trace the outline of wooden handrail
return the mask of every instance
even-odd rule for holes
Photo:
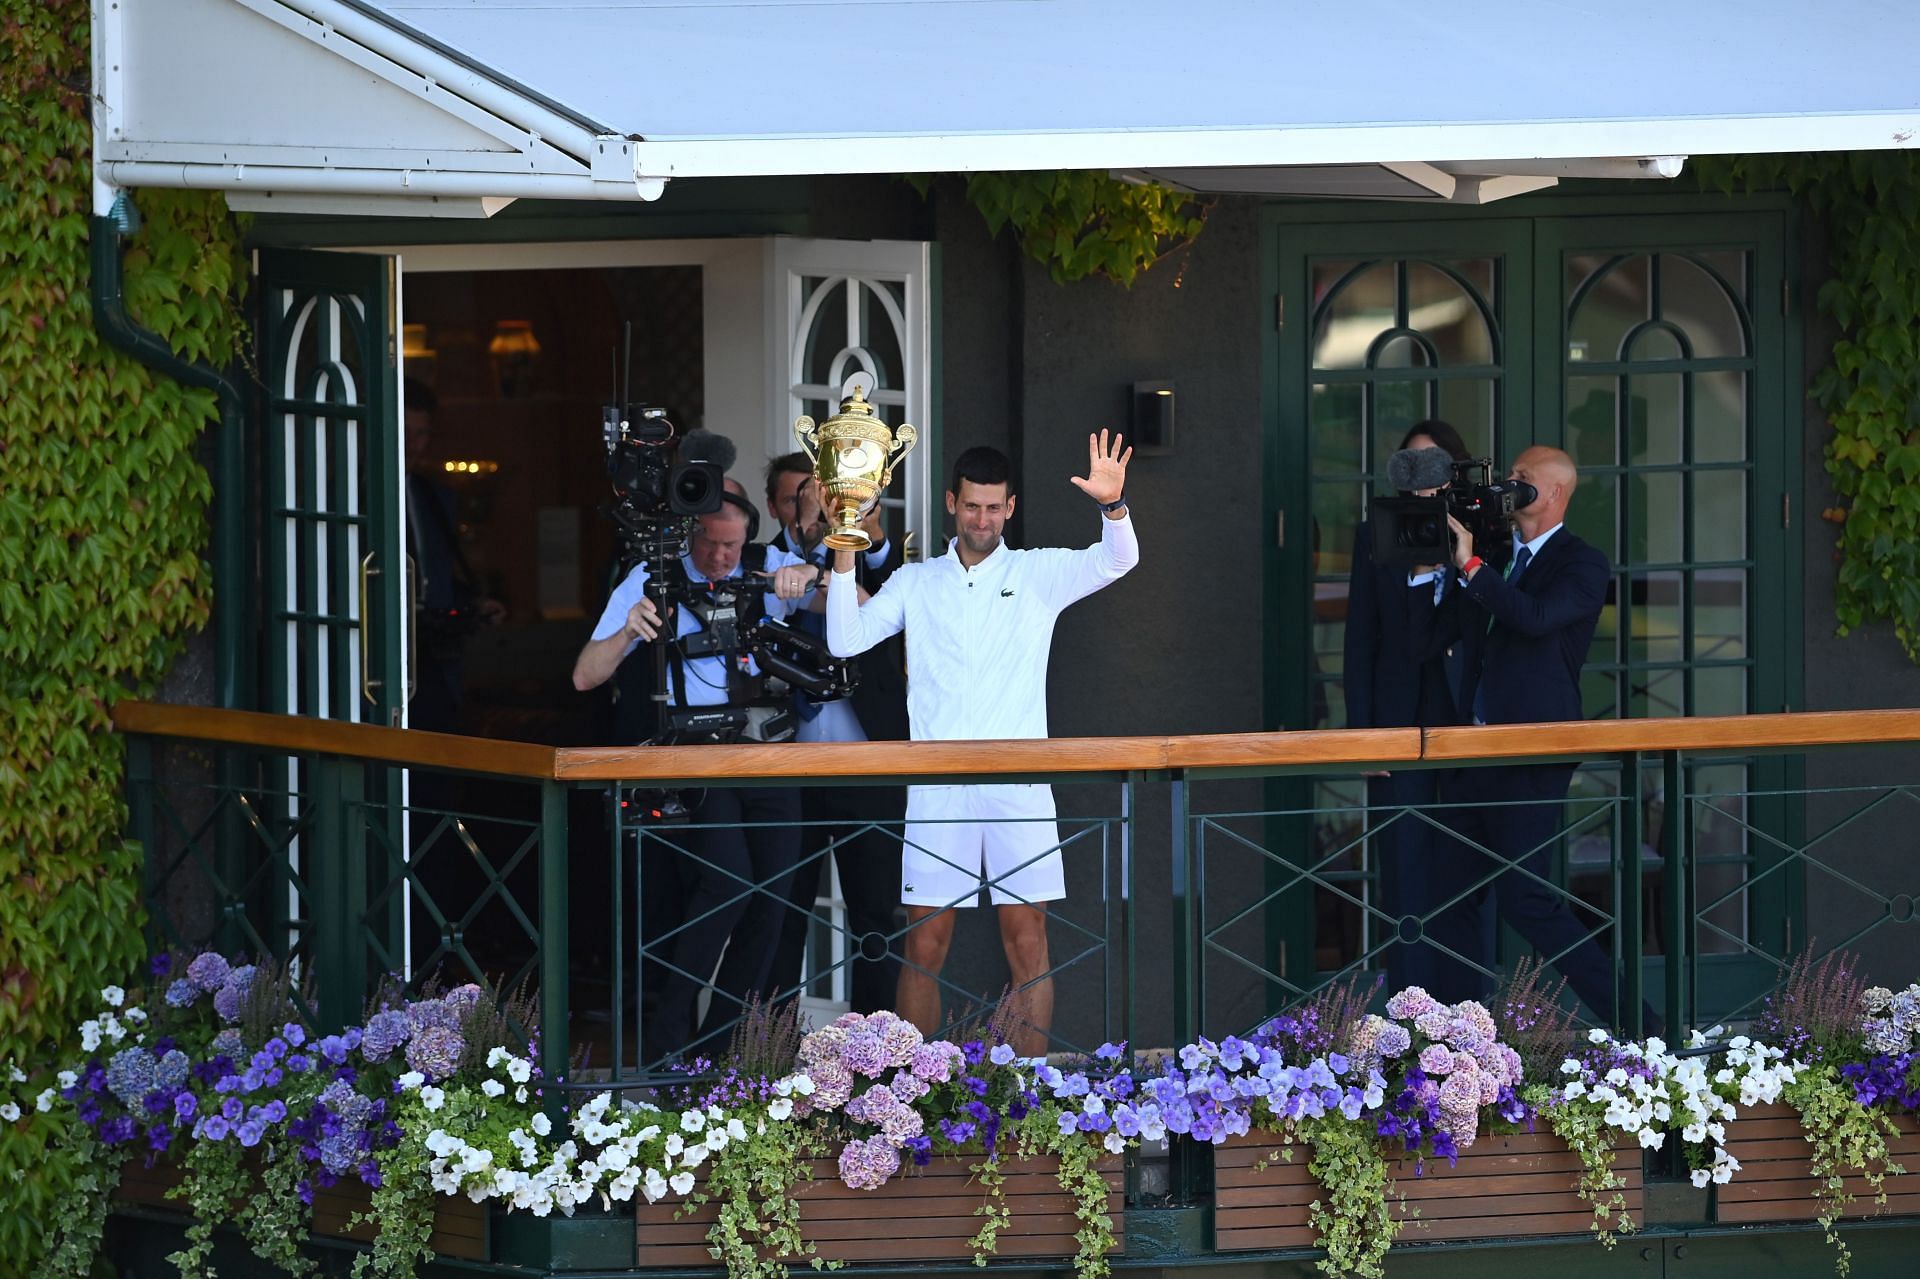
[[[1058,774],[1320,767],[1555,756],[1596,757],[1635,751],[1761,750],[1844,744],[1920,743],[1920,710],[1880,710],[1419,729],[1371,729],[1175,736],[656,747],[553,747],[271,714],[127,701],[114,707],[113,722],[124,732],[301,753],[333,754],[400,766],[427,767],[544,781],[669,781]]]
[[[1554,755],[1599,756],[1629,752],[1761,750],[1830,745],[1920,742],[1920,710],[1889,709],[1840,712],[1804,712],[1735,716],[1586,721],[1570,723],[1435,728],[1426,731],[1423,758],[1428,761],[1490,759]]]
[[[124,732],[254,747],[290,753],[313,753],[349,756],[401,766],[432,767],[542,780],[553,777],[555,748],[534,744],[484,739],[297,716],[122,700],[111,712],[115,726]]]

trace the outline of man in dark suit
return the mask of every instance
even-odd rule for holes
[[[1433,727],[1466,723],[1460,692],[1464,673],[1474,657],[1476,632],[1459,621],[1466,594],[1449,566],[1375,562],[1372,523],[1363,523],[1356,531],[1344,635],[1343,684],[1348,728]],[[1373,846],[1379,870],[1378,908],[1389,939],[1383,953],[1389,988],[1465,986],[1473,980],[1469,971],[1441,972],[1460,964],[1423,939],[1436,902],[1430,880],[1436,844],[1450,837],[1419,812],[1437,802],[1438,770],[1404,769],[1366,773]],[[1429,450],[1424,466],[1407,470],[1444,482],[1453,463],[1467,460],[1468,452],[1457,431],[1445,421],[1429,420],[1411,427],[1388,470],[1391,477],[1410,450]],[[1440,488],[1403,489],[1403,496],[1432,497]],[[1401,926],[1410,917],[1423,921],[1418,929]]]
[[[1558,449],[1536,446],[1522,453],[1509,474],[1537,489],[1536,499],[1514,515],[1514,556],[1505,576],[1476,556],[1472,536],[1458,521],[1450,520],[1455,537],[1454,562],[1465,582],[1465,594],[1485,620],[1468,617],[1467,626],[1486,626],[1478,661],[1466,676],[1462,697],[1477,723],[1575,722],[1584,719],[1579,680],[1612,574],[1606,556],[1564,527],[1564,515],[1579,478],[1572,458]],[[1513,928],[1566,978],[1571,988],[1604,1023],[1613,1023],[1617,1010],[1609,956],[1552,885],[1551,852],[1563,824],[1564,803],[1575,765],[1555,762],[1459,770],[1447,792],[1449,800],[1463,805],[1452,818],[1457,832],[1470,845],[1448,844],[1438,870],[1448,897],[1492,873],[1488,852],[1514,867],[1498,874],[1491,884],[1498,919]],[[1444,999],[1482,992],[1436,991]],[[1490,967],[1493,956],[1478,956]]]
[[[897,912],[901,894],[901,830],[906,800],[904,786],[814,786],[801,792],[806,857],[830,845],[845,903],[850,1005],[854,1012],[869,1013],[891,1007],[898,978]],[[898,637],[857,658],[859,682],[852,696],[835,703],[816,703],[798,694],[799,741],[905,740],[909,737],[904,649]],[[825,567],[828,550],[819,539],[826,529],[810,464],[804,454],[796,453],[773,459],[767,475],[767,509],[782,527],[769,544]],[[798,980],[816,900],[826,881],[827,856],[803,863],[795,877],[774,966],[780,990],[790,989]],[[887,538],[882,510],[877,505],[863,525],[874,545],[856,558],[856,583],[865,595],[879,590],[901,559]],[[817,614],[797,617],[797,624],[823,634]]]

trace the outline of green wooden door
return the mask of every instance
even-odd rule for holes
[[[1490,217],[1473,223],[1275,227],[1278,304],[1268,475],[1276,506],[1269,622],[1271,719],[1289,728],[1344,728],[1342,656],[1352,541],[1372,495],[1386,491],[1385,465],[1410,425],[1438,416],[1457,426],[1475,456],[1503,458],[1528,437],[1535,296],[1529,223]],[[1364,782],[1355,777],[1276,783],[1272,799],[1295,816],[1277,822],[1270,836],[1321,883],[1313,889],[1281,890],[1292,874],[1276,864],[1269,880],[1273,971],[1284,974],[1282,997],[1332,972],[1372,957],[1383,943],[1379,919],[1365,909],[1377,891],[1363,814]]]
[[[1583,477],[1567,518],[1574,532],[1607,552],[1616,577],[1582,677],[1586,710],[1592,718],[1730,715],[1790,709],[1801,563],[1791,533],[1790,483],[1797,478],[1800,435],[1787,401],[1782,215],[1759,213],[1739,216],[1543,219],[1535,225],[1536,274],[1556,304],[1542,311],[1534,385],[1539,437],[1572,453]],[[1794,946],[1799,901],[1767,835],[1784,838],[1795,819],[1784,758],[1718,759],[1685,765],[1686,800],[1667,796],[1659,769],[1646,769],[1637,780],[1646,821],[1640,855],[1647,896],[1647,982],[1659,990],[1670,959],[1688,975],[1687,1002],[1711,1021],[1738,1011],[1774,980],[1768,956]],[[1568,844],[1566,873],[1577,893],[1598,900],[1624,837],[1619,829],[1595,829]],[[1666,823],[1679,823],[1697,869],[1691,885],[1671,882],[1659,852]],[[1591,764],[1577,775],[1574,794],[1601,803],[1620,792],[1620,769]],[[1696,920],[1678,931],[1668,916],[1677,905]]]
[[[396,261],[379,256],[267,250],[259,265],[260,368],[265,387],[257,452],[262,686],[258,703],[265,711],[398,727],[407,701],[407,564],[402,555],[401,465],[396,354]],[[392,892],[370,911],[366,885],[385,882],[406,848],[405,775],[398,769],[348,769],[325,759],[277,756],[263,761],[264,802],[258,820],[276,828],[270,862],[258,875],[261,918],[270,921],[267,945],[301,961],[321,982],[323,1022],[338,1024],[359,1010],[369,944],[379,956],[376,971],[404,967],[403,899]],[[311,933],[315,920],[341,925]]]
[[[262,368],[267,390],[261,442],[261,518],[264,710],[398,726],[406,698],[404,582],[399,501],[400,453],[394,347],[394,261],[367,255],[270,250],[260,260]]]
[[[1278,320],[1267,365],[1269,545],[1269,721],[1289,728],[1344,727],[1342,655],[1351,542],[1370,495],[1385,490],[1384,463],[1414,421],[1436,415],[1458,426],[1472,451],[1504,467],[1535,441],[1569,449],[1583,473],[1568,525],[1608,554],[1616,575],[1583,683],[1590,717],[1733,713],[1784,708],[1796,681],[1799,561],[1779,517],[1789,478],[1797,475],[1798,417],[1787,413],[1782,308],[1783,214],[1737,216],[1360,218],[1328,224],[1273,217],[1267,247]],[[1701,958],[1703,1005],[1733,1006],[1759,969],[1739,954],[1790,935],[1790,901],[1745,827],[1783,828],[1791,817],[1782,800],[1750,797],[1785,777],[1777,761],[1718,761],[1687,770],[1688,791],[1726,793],[1726,805],[1692,805],[1703,922],[1686,945]],[[1364,907],[1375,889],[1358,777],[1277,784],[1275,806],[1301,814],[1275,823],[1270,837],[1321,882],[1275,893],[1268,915],[1273,971],[1294,974],[1284,989],[1369,960],[1383,939]],[[1569,891],[1610,907],[1620,769],[1601,762],[1578,775],[1568,823],[1596,816],[1565,842],[1560,872]],[[1650,893],[1666,893],[1653,852],[1666,797],[1646,790]],[[1648,938],[1655,971],[1673,938],[1654,926]]]

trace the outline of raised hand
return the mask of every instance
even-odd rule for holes
[[[1089,467],[1087,478],[1072,477],[1071,482],[1096,501],[1104,504],[1114,502],[1122,496],[1127,465],[1132,455],[1131,447],[1122,449],[1123,436],[1104,430],[1089,436]]]

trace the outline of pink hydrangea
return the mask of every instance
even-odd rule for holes
[[[906,1105],[896,1105],[881,1122],[881,1136],[897,1148],[910,1138],[922,1135],[924,1131],[924,1119],[918,1112]]]
[[[880,1036],[888,1064],[895,1067],[909,1067],[916,1051],[924,1041],[921,1032],[912,1023],[896,1017],[882,1027]]]
[[[1419,986],[1409,986],[1393,995],[1387,1002],[1387,1015],[1398,1020],[1415,1019],[1440,1006],[1429,993]]]
[[[847,1032],[846,1028],[836,1024],[809,1033],[803,1040],[798,1055],[800,1064],[804,1067],[819,1063],[838,1060],[846,1042]]]
[[[1420,1070],[1432,1077],[1441,1077],[1450,1074],[1455,1068],[1455,1058],[1453,1053],[1442,1044],[1430,1044],[1421,1051],[1418,1059]]]
[[[930,1083],[942,1083],[950,1080],[954,1066],[964,1059],[959,1047],[947,1041],[937,1040],[923,1043],[913,1050],[910,1067],[913,1076]]]
[[[877,1078],[890,1064],[881,1036],[868,1027],[856,1027],[849,1031],[841,1056],[846,1067],[855,1074],[868,1078]]]
[[[902,1071],[894,1076],[889,1086],[895,1097],[904,1104],[910,1104],[924,1096],[930,1091],[930,1085],[910,1072]]]
[[[830,1061],[811,1068],[807,1072],[815,1087],[811,1100],[813,1111],[830,1112],[844,1106],[852,1095],[852,1076],[845,1066],[836,1061]]]
[[[900,1167],[899,1151],[883,1135],[869,1139],[855,1139],[848,1141],[841,1151],[838,1162],[841,1180],[851,1189],[870,1190],[883,1186]]]

